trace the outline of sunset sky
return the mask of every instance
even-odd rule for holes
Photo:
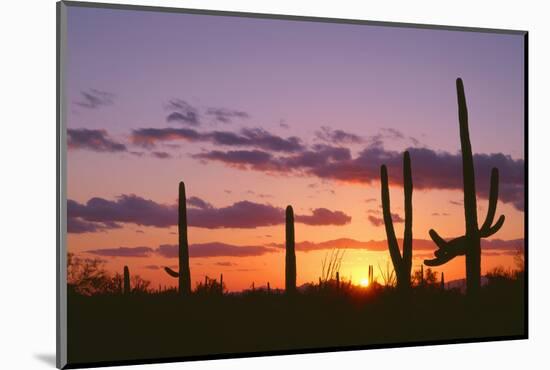
[[[446,239],[464,234],[464,214],[455,79],[461,76],[465,85],[478,190],[479,224],[484,221],[491,167],[500,168],[500,189],[497,213],[507,216],[503,228],[483,245],[482,271],[499,266],[514,268],[514,253],[523,249],[524,225],[524,43],[522,35],[436,30],[120,10],[68,7],[66,70],[68,159],[68,250],[81,256],[105,258],[108,270],[121,272],[124,265],[153,283],[176,287],[178,281],[164,273],[163,266],[177,266],[177,196],[179,180],[186,182],[192,286],[207,275],[216,278],[221,272],[229,290],[241,290],[253,284],[284,288],[284,208],[291,203],[296,214],[297,284],[318,280],[323,258],[334,248],[346,248],[340,275],[357,283],[367,277],[368,266],[373,264],[375,279],[390,260],[380,206],[380,164],[387,164],[397,237],[403,236],[402,151],[410,150],[414,185],[413,202],[413,271],[436,249],[427,232],[433,227]],[[464,278],[464,258],[460,257],[435,270],[444,273],[447,281]]]

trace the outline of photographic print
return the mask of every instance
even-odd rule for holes
[[[527,32],[475,29],[253,14],[65,2],[58,4],[59,183],[58,276],[58,365],[71,367],[237,357],[527,338],[526,229],[526,67]]]

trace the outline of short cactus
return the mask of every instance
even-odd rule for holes
[[[296,292],[296,267],[295,244],[294,221],[294,215],[292,206],[288,205],[286,209],[286,247],[285,270],[285,288],[286,292],[290,294]]]
[[[124,279],[123,294],[126,295],[130,294],[131,291],[130,276],[129,270],[128,266],[124,266]]]

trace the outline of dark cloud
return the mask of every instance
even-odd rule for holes
[[[153,157],[161,159],[165,159],[172,158],[172,155],[166,152],[152,151],[151,154]]]
[[[368,198],[364,201],[367,203],[375,202],[378,200],[375,198]]]
[[[201,134],[194,129],[186,128],[143,128],[132,130],[131,139],[134,144],[141,146],[145,148],[153,148],[157,142],[161,142],[175,140],[200,141]]]
[[[243,257],[260,256],[269,253],[273,253],[279,251],[275,248],[267,246],[238,246],[216,242],[211,243],[195,244],[189,246],[189,256],[193,258],[226,257]],[[178,245],[161,245],[154,251],[159,255],[168,258],[174,258],[178,257]]]
[[[160,204],[134,195],[122,195],[113,201],[95,197],[90,199],[85,205],[69,199],[67,202],[67,209],[68,223],[72,222],[76,219],[96,223],[133,223],[139,225],[161,227],[167,227],[175,225],[177,218],[177,206]]]
[[[453,205],[460,206],[464,205],[463,204],[463,202],[462,201],[458,201],[450,200],[449,203]]]
[[[285,219],[284,209],[265,204],[261,204],[248,201],[240,201],[229,206],[219,208],[197,209],[188,209],[188,221],[190,226],[195,226],[213,229],[218,228],[256,228],[256,227],[277,225],[283,223]]]
[[[81,100],[76,102],[75,104],[81,107],[91,109],[97,109],[104,106],[112,105],[114,100],[114,94],[107,92],[95,89],[89,89],[89,90],[81,92]]]
[[[304,175],[351,183],[373,184],[379,181],[381,164],[386,164],[390,175],[390,183],[395,186],[402,186],[402,152],[385,150],[382,146],[369,146],[360,152],[356,157],[352,158],[349,149],[324,145],[317,145],[311,150],[305,150],[288,156],[275,156],[264,151],[234,152],[215,151],[202,153],[194,156],[202,160],[218,161],[237,168],[273,173]],[[462,162],[460,154],[451,154],[447,152],[438,152],[425,148],[408,148],[411,156],[414,187],[419,190],[441,189],[452,190],[462,190]],[[496,154],[475,154],[474,157],[478,194],[482,198],[487,199],[491,169],[497,166],[500,174],[499,199],[504,202],[513,204],[519,210],[523,210],[524,188],[524,162],[521,158],[516,160],[506,155],[498,153]]]
[[[187,199],[187,204],[189,207],[193,207],[201,209],[206,209],[213,208],[213,206],[209,203],[200,198],[195,196],[192,196]]]
[[[255,128],[251,129],[243,129],[241,132],[242,136],[249,140],[249,146],[254,146],[266,150],[270,150],[280,152],[296,152],[301,150],[304,148],[300,141],[300,139],[296,137],[290,137],[285,139],[272,134],[261,128]]]
[[[83,129],[67,129],[67,143],[69,149],[85,149],[100,152],[123,152],[127,150],[126,146],[109,138],[109,136],[106,130],[94,130],[81,128]]]
[[[216,242],[193,244],[189,246],[189,254],[191,258],[228,257],[251,257],[280,252],[286,247],[282,243],[271,243],[267,245],[251,246],[239,246]],[[348,249],[359,249],[377,252],[384,252],[388,250],[387,240],[378,240],[362,241],[346,238],[342,238],[321,242],[304,241],[296,243],[296,251],[307,252],[319,250]],[[177,258],[179,249],[177,245],[161,245],[157,248],[145,247],[126,247],[95,249],[85,252],[104,257],[149,257],[155,255],[167,258]],[[494,240],[482,240],[481,245],[482,250],[485,255],[515,255],[524,251],[524,239],[504,240],[496,239]],[[428,258],[433,255],[427,251],[434,251],[436,247],[433,241],[425,239],[413,239],[413,254],[415,258]],[[233,266],[228,262],[218,262],[217,265],[224,266]],[[157,269],[154,265],[149,265],[144,268]],[[398,238],[398,243],[402,244],[403,240]]]
[[[524,247],[524,239],[505,240],[497,239],[490,240],[482,240],[482,246],[481,244],[483,250],[495,250],[506,251],[504,250],[513,251],[519,251],[517,250],[523,251]]]
[[[119,247],[117,248],[109,248],[89,250],[85,251],[87,253],[107,257],[147,257],[151,256],[154,252],[153,248],[145,247]]]
[[[152,148],[159,142],[179,140],[183,140],[191,142],[209,142],[217,145],[243,147],[253,147],[269,151],[290,153],[300,151],[304,148],[300,140],[296,137],[283,138],[260,128],[243,129],[238,133],[226,131],[221,131],[199,132],[193,129],[187,128],[141,128],[132,131],[131,139],[134,144],[147,148]]]
[[[374,215],[369,215],[367,218],[369,222],[373,225],[377,227],[383,225],[384,221],[382,217],[372,216]],[[391,214],[392,218],[393,223],[403,223],[404,219],[399,215],[394,213]]]
[[[89,200],[85,205],[72,200],[67,201],[68,222],[75,224],[68,232],[93,232],[108,228],[120,227],[117,223],[131,223],[139,225],[159,227],[170,227],[175,225],[177,220],[177,205],[160,204],[134,195],[121,195],[115,200],[108,200],[96,197]],[[187,209],[188,226],[213,229],[220,228],[253,228],[267,226],[279,225],[285,223],[285,213],[283,208],[247,201],[237,202],[229,206],[217,208],[197,197],[189,197],[190,208]],[[352,219],[342,212],[321,208],[315,210],[309,215],[296,215],[296,222],[312,225],[342,225],[347,223]]]
[[[334,130],[324,125],[321,129],[315,132],[315,136],[320,140],[324,141],[331,144],[355,144],[362,143],[364,140],[360,136],[340,130],[341,129]]]
[[[197,109],[185,101],[180,99],[172,99],[167,105],[166,109],[172,112],[165,118],[169,122],[177,122],[194,126],[200,125],[199,119],[199,115]]]
[[[272,155],[266,152],[257,150],[249,150],[223,151],[215,150],[193,155],[193,158],[203,161],[217,161],[233,167],[244,169],[251,168],[264,171],[280,171],[279,167],[269,168],[275,164]]]
[[[67,222],[67,232],[70,233],[76,233],[74,234],[93,232],[98,232],[121,228],[122,226],[117,223],[113,222],[92,222],[86,221],[76,217],[68,217]]]
[[[295,221],[301,223],[309,225],[343,225],[347,224],[351,221],[351,217],[340,211],[331,211],[325,208],[319,208],[313,210],[311,215],[295,215]]]
[[[213,117],[217,121],[223,123],[229,123],[233,121],[233,119],[248,119],[249,115],[247,112],[241,111],[222,108],[208,108],[205,114]]]

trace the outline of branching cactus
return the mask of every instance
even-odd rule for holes
[[[411,278],[412,256],[412,196],[413,188],[410,157],[409,153],[405,151],[403,162],[404,199],[405,219],[403,245],[403,250],[401,254],[397,238],[396,237],[390,207],[390,200],[387,169],[385,165],[381,165],[381,184],[382,188],[381,195],[382,199],[383,215],[389,250],[396,274],[397,282],[397,287],[401,290],[410,288]]]
[[[457,256],[465,255],[466,261],[466,283],[468,295],[475,295],[479,292],[481,279],[481,238],[486,238],[496,233],[502,226],[505,220],[504,214],[493,225],[498,199],[499,173],[497,168],[493,168],[491,172],[489,200],[486,218],[482,226],[478,226],[474,165],[468,125],[468,115],[464,88],[462,80],[458,78],[456,82],[461,145],[464,200],[465,228],[465,235],[446,241],[433,229],[428,232],[438,248],[434,253],[436,258],[423,261],[428,266],[438,266],[443,265]]]
[[[294,215],[292,206],[288,205],[286,209],[286,247],[285,270],[285,288],[286,292],[290,294],[296,292],[296,267],[295,244],[294,221]]]
[[[165,271],[172,277],[178,278],[178,290],[180,295],[184,296],[191,293],[191,286],[189,262],[189,256],[187,232],[187,224],[186,201],[185,186],[183,182],[179,182],[179,187],[178,223],[179,243],[179,271],[176,272],[168,267],[165,267]]]
[[[126,295],[130,294],[131,290],[130,281],[130,275],[128,266],[124,266],[124,279],[123,294]]]

